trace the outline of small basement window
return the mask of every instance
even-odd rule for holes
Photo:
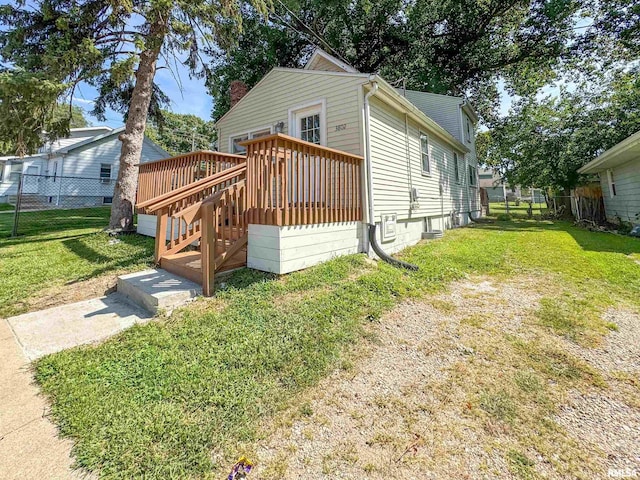
[[[105,205],[111,205],[113,202],[113,197],[111,196],[107,196],[109,197],[103,197],[102,202]]]
[[[428,136],[421,132],[420,135],[421,154],[422,174],[431,174],[430,167],[430,153]]]

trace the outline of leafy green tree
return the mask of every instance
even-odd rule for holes
[[[161,111],[161,122],[152,121],[147,126],[146,135],[157,143],[164,149],[172,155],[176,155],[198,150],[212,150],[216,137],[216,133],[212,121],[206,121],[195,115],[174,113],[167,111]]]
[[[201,45],[217,44],[222,48],[229,48],[241,26],[240,10],[243,4],[238,0],[222,0],[215,2],[190,0],[42,0],[34,4],[21,0],[14,4],[0,6],[0,53],[4,61],[60,85],[68,85],[71,91],[79,82],[86,82],[100,91],[93,113],[100,118],[107,106],[124,113],[126,118],[125,130],[120,136],[122,145],[118,178],[116,183],[109,227],[114,230],[132,230],[139,160],[148,116],[158,114],[166,98],[154,83],[159,60],[164,62],[166,67],[186,56],[184,62],[193,75],[205,75],[206,71],[201,68]],[[267,5],[264,0],[251,0],[258,12],[266,12]]]
[[[61,116],[56,108],[56,101],[66,87],[64,84],[45,79],[42,75],[29,73],[22,70],[0,73],[0,140],[2,149],[6,154],[24,156],[37,150],[45,141],[54,139],[67,133],[69,128],[69,119]]]
[[[550,187],[566,193],[583,180],[577,170],[606,150],[640,129],[640,69],[636,68],[628,71],[618,71],[596,84],[589,82],[581,85],[573,92],[563,91],[559,97],[537,100],[534,96],[520,100],[514,107],[510,114],[496,122],[492,129],[479,135],[478,154],[480,160],[499,169],[511,184],[541,188]]]
[[[237,46],[213,57],[212,72],[224,80],[209,89],[215,100],[214,118],[218,118],[228,110],[228,83],[236,78],[252,86],[274,66],[299,66],[307,58],[313,44],[319,45],[331,53],[339,56],[362,72],[379,72],[390,80],[405,79],[408,88],[450,94],[468,93],[474,96],[476,105],[485,117],[492,117],[498,102],[497,79],[503,79],[515,91],[529,91],[547,83],[554,74],[554,69],[567,51],[567,45],[577,34],[573,28],[576,15],[587,2],[583,0],[419,0],[410,3],[403,0],[292,0],[285,5],[277,1],[274,13],[264,20],[249,9],[244,13],[246,28]]]

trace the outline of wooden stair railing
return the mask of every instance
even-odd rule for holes
[[[247,192],[245,180],[241,180],[210,197],[202,201],[202,208],[203,230],[201,246],[201,256],[203,295],[209,296],[214,294],[214,275],[230,259],[248,244],[248,226],[246,220],[246,206]]]
[[[148,213],[156,213],[158,218],[156,231],[155,254],[155,260],[159,264],[163,256],[179,252],[202,238],[202,215],[201,208],[203,200],[219,191],[244,179],[246,171],[246,164],[240,164],[189,185],[142,203],[137,207]]]

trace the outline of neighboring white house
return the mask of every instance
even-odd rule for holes
[[[121,143],[118,137],[125,127],[115,129],[104,126],[71,129],[69,136],[42,147],[37,154],[21,158],[15,157],[0,157],[0,203],[11,202],[18,192],[18,180],[23,173],[22,193],[43,206],[52,205],[61,207],[68,206],[91,206],[111,203],[115,184],[118,173]],[[140,162],[145,162],[169,157],[170,155],[150,139],[145,138]]]
[[[637,132],[608,150],[592,161],[577,171],[582,174],[598,174],[600,180],[607,219],[613,222],[620,220],[634,224],[640,224],[640,132]]]
[[[477,117],[468,103],[462,98],[411,91],[401,92],[377,75],[363,74],[321,50],[316,51],[304,69],[274,68],[216,123],[220,152],[244,154],[242,141],[274,133],[284,133],[304,140],[365,157],[362,175],[367,207],[364,221],[343,225],[312,225],[301,227],[282,227],[267,225],[251,225],[249,229],[248,266],[281,273],[302,268],[339,254],[371,251],[366,233],[369,222],[378,224],[377,236],[386,252],[391,253],[418,242],[422,232],[467,224],[470,211],[478,212],[480,205],[474,134]]]

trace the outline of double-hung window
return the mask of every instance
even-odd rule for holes
[[[111,164],[101,164],[100,167],[100,179],[101,183],[106,183],[110,182],[111,178],[111,172],[112,168]]]
[[[458,154],[454,151],[453,156],[455,179],[456,183],[460,183],[460,176],[459,161]]]
[[[246,153],[246,146],[240,145],[239,144],[247,140],[261,137],[270,135],[272,131],[270,127],[266,127],[260,129],[241,134],[235,135],[230,138],[230,152],[234,154],[239,154],[241,155]]]
[[[609,169],[605,172],[607,172],[607,177],[609,188],[609,193],[611,198],[612,198],[617,195],[616,188],[615,178],[614,177],[613,170]]]
[[[469,185],[473,187],[477,186],[477,167],[473,165],[469,165],[468,167],[469,181]]]
[[[429,140],[427,135],[421,132],[420,137],[421,160],[422,172],[424,174],[431,174],[430,166],[431,168],[430,161],[430,155]]]

